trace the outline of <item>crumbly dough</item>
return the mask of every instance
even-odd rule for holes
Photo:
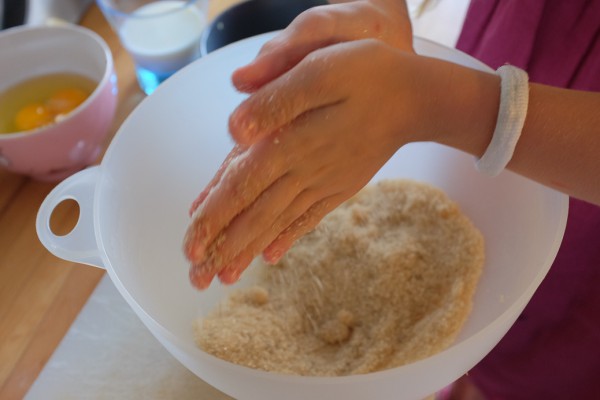
[[[481,234],[445,193],[429,185],[408,180],[386,180],[367,187],[328,215],[314,231],[300,239],[279,263],[273,266],[261,265],[257,286],[239,289],[226,299],[209,315],[194,322],[196,342],[201,349],[222,359],[257,369],[297,375],[320,376],[336,376],[367,373],[403,365],[436,354],[453,342],[471,310],[473,294],[484,263],[484,242]]]

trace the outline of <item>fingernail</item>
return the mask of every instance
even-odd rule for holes
[[[256,128],[256,124],[252,118],[248,118],[244,116],[242,110],[241,112],[238,107],[232,114],[230,120],[230,131],[234,139],[239,143],[243,144],[247,144],[255,134]]]
[[[187,259],[192,262],[197,263],[203,261],[205,252],[205,246],[201,243],[194,240],[187,240],[184,249],[184,253]]]
[[[251,83],[251,82],[246,75],[248,70],[252,70],[253,66],[253,62],[252,62],[244,66],[237,68],[232,74],[232,81],[234,85],[239,91],[244,92],[250,92],[256,89],[255,85]]]
[[[257,87],[253,84],[249,82],[240,81],[236,81],[235,84],[236,89],[241,92],[246,93],[250,93],[256,91]]]
[[[205,255],[206,249],[205,239],[206,237],[206,232],[204,228],[197,229],[192,226],[186,235],[184,249],[184,253],[189,260],[194,263],[198,263],[203,261]]]
[[[280,249],[277,248],[272,250],[271,249],[267,249],[263,254],[263,259],[268,263],[273,265],[274,264],[278,263],[281,259],[285,253]]]
[[[238,269],[233,269],[227,268],[223,270],[218,274],[219,279],[222,283],[230,285],[235,283],[240,279],[242,272],[242,271]]]
[[[206,273],[201,266],[193,265],[189,271],[189,279],[193,286],[200,290],[207,289],[210,285],[214,277],[214,274]]]

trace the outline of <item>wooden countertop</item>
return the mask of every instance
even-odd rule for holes
[[[40,204],[56,184],[40,182],[0,169],[0,399],[21,399],[35,380],[105,272],[101,269],[69,262],[53,256],[38,240],[35,228],[35,219]],[[145,96],[138,86],[135,76],[133,63],[97,7],[92,5],[82,20],[80,24],[93,30],[105,39],[112,51],[118,79],[119,97],[116,117],[112,125],[110,139],[124,120]],[[51,224],[55,233],[67,233],[76,223],[78,216],[78,206],[73,202],[58,207],[53,214]],[[237,0],[210,0],[209,17]]]

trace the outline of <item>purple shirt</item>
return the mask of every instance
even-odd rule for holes
[[[600,399],[600,207],[571,198],[567,227],[559,253],[549,273],[518,320],[493,351],[468,374],[490,400],[531,400]],[[495,69],[506,63],[518,66],[528,71],[531,81],[556,86],[583,90],[600,91],[600,0],[472,0],[457,47],[481,60]]]

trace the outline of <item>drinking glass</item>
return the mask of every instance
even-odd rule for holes
[[[142,90],[147,94],[151,94],[157,87],[161,83],[174,73],[200,56],[200,38],[206,25],[208,4],[208,0],[96,0],[99,7],[104,15],[118,35],[123,46],[132,57],[135,64],[137,79]]]

